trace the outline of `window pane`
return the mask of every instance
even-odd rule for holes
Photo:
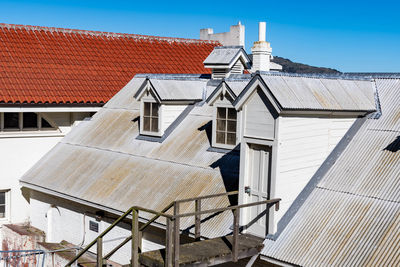
[[[146,116],[150,116],[150,109],[151,103],[144,103],[144,115]]]
[[[17,113],[4,113],[4,128],[19,128],[19,122],[18,124],[19,118],[19,114]]]
[[[217,118],[227,119],[226,118],[226,108],[217,108]]]
[[[228,120],[227,123],[228,124],[227,131],[230,132],[236,132],[236,121],[232,121]]]
[[[23,128],[37,128],[37,114],[35,113],[30,112],[26,113],[23,113]]]
[[[236,134],[234,133],[227,133],[227,144],[231,145],[235,145],[236,143]]]
[[[41,120],[41,127],[44,128],[54,128],[49,124],[51,123],[48,123],[43,117]]]
[[[146,131],[150,131],[150,117],[144,117],[143,120],[143,130]]]
[[[158,113],[159,105],[156,103],[152,103],[152,117],[158,117]]]
[[[216,142],[221,144],[225,144],[225,133],[223,132],[218,132],[217,130],[216,135]]]
[[[5,196],[6,192],[0,192],[0,205],[4,205],[5,203]]]
[[[1,205],[3,206],[0,206],[0,218],[5,218],[5,205]]]
[[[228,111],[228,119],[232,119],[236,120],[237,116],[237,113],[235,109],[233,108],[229,108]]]
[[[154,132],[158,132],[158,118],[152,118],[151,121],[151,131]]]
[[[226,131],[226,120],[217,120],[217,131]]]

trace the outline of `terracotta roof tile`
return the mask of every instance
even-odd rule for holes
[[[219,43],[215,42],[190,39],[162,37],[67,29],[7,24],[0,24],[0,103],[105,103],[128,82],[137,73],[210,73],[210,70],[203,67],[203,61]]]

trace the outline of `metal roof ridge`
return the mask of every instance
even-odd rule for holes
[[[254,74],[258,74],[264,76],[278,76],[291,77],[310,78],[314,78],[333,79],[352,80],[367,81],[371,81],[372,79],[373,78],[362,76],[353,76],[342,73],[340,74],[333,74],[313,73],[298,73],[280,72],[276,72],[272,71],[268,72],[262,71],[258,71]]]
[[[191,39],[189,38],[169,37],[163,37],[159,36],[145,35],[125,33],[119,33],[88,30],[74,29],[54,27],[40,26],[30,25],[14,24],[0,23],[0,28],[4,28],[17,30],[26,29],[24,30],[40,31],[59,32],[72,34],[72,33],[89,35],[92,36],[119,37],[137,39],[154,40],[158,41],[179,42],[192,43],[221,44],[217,41],[209,40]]]

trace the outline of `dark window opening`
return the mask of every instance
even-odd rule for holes
[[[6,216],[6,192],[0,192],[0,218],[5,218]]]
[[[159,104],[157,103],[151,103],[145,102],[144,105],[143,124],[143,131],[152,132],[158,132],[159,130],[158,126],[159,114]]]
[[[51,123],[49,123],[43,118],[41,118],[41,127],[44,128],[54,128],[49,124]]]
[[[19,113],[4,113],[4,129],[19,129]]]
[[[223,144],[231,145],[235,145],[236,143],[236,132],[237,114],[236,110],[234,108],[230,108],[218,107],[217,110],[216,133],[216,143]]]
[[[36,113],[28,112],[27,113],[23,113],[23,128],[38,128],[38,117]]]

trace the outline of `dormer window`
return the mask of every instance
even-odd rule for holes
[[[148,135],[158,136],[161,135],[160,132],[160,104],[155,102],[142,101],[141,124],[141,134]]]
[[[159,106],[161,106],[157,103],[144,102],[144,106],[143,123],[143,131],[148,132],[158,133],[159,131]]]
[[[224,145],[232,146],[236,145],[236,137],[237,115],[235,108],[217,107],[216,130],[216,143]]]

